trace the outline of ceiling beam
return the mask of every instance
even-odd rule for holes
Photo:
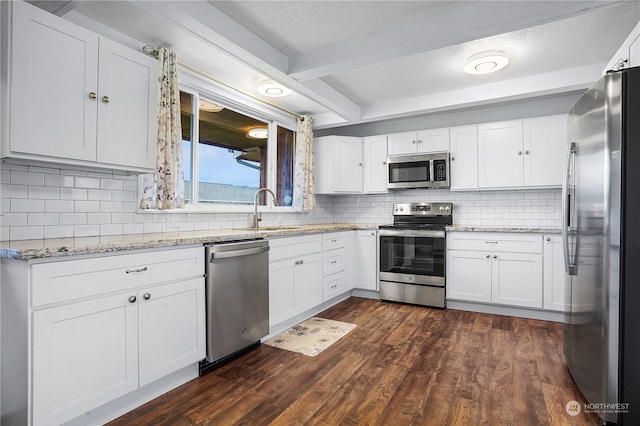
[[[363,108],[362,118],[359,122],[339,123],[332,123],[328,120],[318,121],[316,127],[323,128],[362,123],[458,109],[541,96],[563,93],[587,89],[602,76],[601,71],[604,64],[595,64],[531,76],[433,94],[395,101],[374,104]]]
[[[136,6],[160,16],[194,35],[212,46],[225,52],[260,73],[292,89],[301,95],[322,105],[347,120],[356,120],[360,119],[361,110],[360,106],[330,86],[320,81],[311,80],[303,84],[288,76],[288,60],[287,56],[244,27],[239,24],[208,2],[200,1],[193,2],[153,1],[149,2],[136,2]]]
[[[357,37],[350,40],[321,47],[312,51],[304,52],[289,57],[289,76],[301,81],[320,78],[332,74],[377,63],[504,33],[565,18],[598,7],[612,6],[620,1],[518,1],[514,2],[494,1],[476,1],[474,2],[451,2],[457,5],[430,16],[418,16],[411,22],[389,28],[385,28],[378,32]]]

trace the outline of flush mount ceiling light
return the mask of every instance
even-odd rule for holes
[[[200,99],[198,103],[199,110],[206,112],[211,112],[213,113],[222,111],[225,108],[221,106],[206,100]]]
[[[505,52],[496,50],[481,52],[470,57],[465,64],[464,71],[469,74],[485,74],[494,72],[504,68],[508,65],[509,59]]]
[[[270,97],[281,97],[289,95],[291,92],[291,90],[285,87],[280,84],[270,80],[260,82],[257,89],[260,94]]]
[[[268,136],[268,131],[266,127],[257,127],[249,130],[247,134],[248,138],[259,139],[266,139]]]

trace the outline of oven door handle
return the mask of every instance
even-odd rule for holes
[[[398,230],[383,229],[379,230],[379,236],[389,236],[412,237],[416,237],[439,238],[445,238],[445,231],[433,230]]]

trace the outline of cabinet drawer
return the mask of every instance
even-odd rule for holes
[[[326,250],[331,250],[345,247],[346,243],[346,238],[347,236],[345,232],[340,232],[336,233],[328,233],[323,235],[323,250],[328,251]]]
[[[476,232],[451,232],[447,234],[447,249],[472,250],[499,252],[528,253],[542,253],[542,235],[526,233],[498,233]]]
[[[320,233],[315,235],[294,237],[289,237],[277,238],[269,240],[270,250],[269,257],[270,261],[275,261],[293,257],[300,257],[309,254],[322,252],[322,241]]]
[[[200,247],[192,248],[145,252],[139,253],[37,264],[31,265],[31,285],[32,307],[130,289],[155,284],[204,275],[204,249]]]
[[[323,252],[323,276],[327,276],[344,270],[344,262],[345,252],[343,248]]]
[[[338,273],[333,275],[325,277],[323,280],[323,301],[326,301],[346,291],[346,288],[344,280],[344,273]]]

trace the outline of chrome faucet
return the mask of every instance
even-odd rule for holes
[[[276,202],[276,197],[274,193],[270,189],[266,188],[260,188],[255,192],[254,197],[254,212],[253,219],[252,228],[256,229],[259,228],[259,222],[262,221],[261,215],[259,214],[257,210],[258,206],[258,196],[260,192],[266,191],[271,194],[273,198],[274,206],[277,205]]]

